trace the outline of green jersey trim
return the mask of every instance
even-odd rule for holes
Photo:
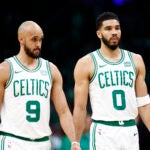
[[[94,72],[92,78],[91,77],[90,83],[93,81],[97,73],[98,69],[98,67],[96,59],[93,53],[90,53],[90,55],[94,63]]]
[[[100,52],[99,48],[97,51],[97,53],[102,60],[106,63],[112,65],[117,65],[123,62],[125,55],[123,50],[121,49],[120,48],[121,54],[121,59],[119,61],[115,62],[111,62],[105,59]]]
[[[8,80],[6,84],[6,88],[5,86],[6,89],[10,84],[13,78],[14,72],[13,66],[11,61],[8,59],[6,59],[6,60],[10,66],[10,75]]]
[[[38,64],[36,68],[31,70],[25,67],[19,60],[16,56],[13,56],[14,59],[19,66],[24,70],[28,72],[35,72],[40,69],[40,68],[42,64],[41,58],[38,59]]]

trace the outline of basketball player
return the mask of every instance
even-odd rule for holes
[[[72,143],[72,150],[80,150],[80,147],[75,140],[75,133],[72,115],[69,109],[64,92],[62,86],[63,83],[61,74],[57,67],[52,63],[40,57],[42,42],[44,35],[42,30],[40,26],[36,23],[32,21],[24,21],[20,26],[18,30],[18,38],[20,45],[20,50],[18,54],[4,60],[0,65],[0,113],[1,117],[0,132],[0,149],[3,150],[51,150],[51,144],[49,138],[51,134],[51,128],[49,127],[50,115],[50,97],[53,102],[59,117],[61,125],[64,131],[69,138]]]
[[[150,101],[145,80],[145,76],[146,72],[144,63],[141,55],[130,52],[119,47],[119,44],[121,36],[121,31],[120,22],[117,15],[112,12],[104,12],[97,17],[96,22],[96,34],[100,40],[101,44],[100,48],[84,56],[78,60],[74,70],[75,88],[74,90],[75,94],[75,101],[74,112],[73,112],[76,131],[77,131],[77,139],[79,143],[82,134],[84,125],[84,121],[86,114],[86,110],[88,98],[88,93],[90,101],[92,112],[92,122],[90,130],[90,150],[139,150],[139,136],[137,127],[135,121],[139,111],[140,116],[147,127],[150,131]]]

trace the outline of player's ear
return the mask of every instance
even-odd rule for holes
[[[96,33],[99,39],[100,38],[101,40],[101,34],[100,30],[97,30]]]
[[[23,36],[19,35],[18,34],[18,39],[19,43],[23,43],[24,39]]]

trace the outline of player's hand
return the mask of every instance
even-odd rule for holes
[[[80,143],[72,143],[71,148],[71,150],[81,150],[80,145]]]

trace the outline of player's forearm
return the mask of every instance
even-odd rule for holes
[[[69,112],[64,113],[66,114],[61,115],[60,120],[61,126],[63,130],[70,140],[71,142],[76,141],[75,132],[75,127],[74,126],[72,114]]]
[[[147,104],[147,105],[139,107],[139,113],[140,117],[145,125],[150,132],[150,104]]]
[[[83,132],[83,131],[85,124],[86,111],[75,110],[73,116],[75,128],[76,134],[76,139],[79,143],[82,134]]]

